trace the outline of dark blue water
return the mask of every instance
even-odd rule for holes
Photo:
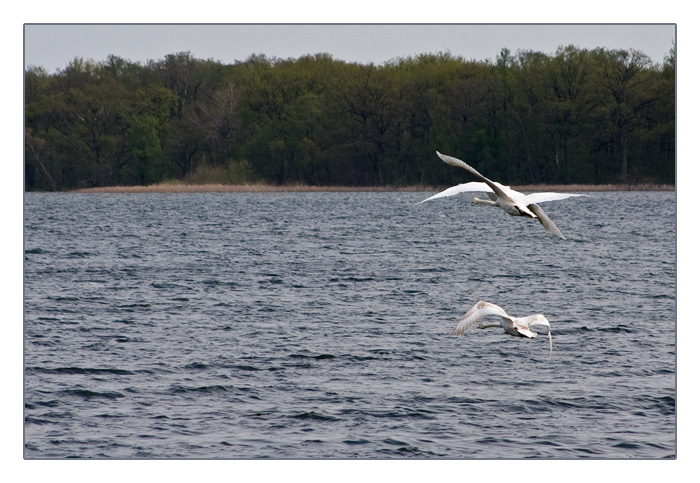
[[[675,193],[618,192],[543,204],[568,240],[549,235],[536,221],[510,217],[498,209],[470,204],[468,196],[414,205],[430,193],[25,194],[25,458],[671,458],[676,456],[676,240]],[[499,329],[470,330],[460,338],[449,334],[466,309],[481,299],[497,303],[516,317],[542,311],[551,321],[554,351],[549,362],[547,338],[523,339],[508,336]]]

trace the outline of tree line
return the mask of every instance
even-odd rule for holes
[[[168,55],[162,60],[140,63],[113,56],[98,62],[75,58],[62,70],[50,75],[40,67],[25,68],[25,189],[30,190],[60,190],[111,185],[144,185],[167,181],[368,186],[446,185],[466,181],[465,173],[445,166],[434,154],[436,150],[459,157],[490,177],[509,184],[571,183],[594,184],[621,183],[675,183],[675,45],[661,64],[653,63],[644,53],[635,50],[585,49],[564,45],[553,54],[503,49],[494,61],[472,61],[445,52],[400,58],[379,65],[348,63],[322,53],[288,60],[256,55],[232,64],[194,58],[189,51]]]

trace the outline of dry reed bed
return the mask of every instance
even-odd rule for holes
[[[403,188],[387,187],[363,187],[329,186],[291,185],[270,185],[262,184],[240,185],[208,184],[179,184],[163,183],[146,186],[123,186],[88,188],[72,191],[80,193],[213,193],[236,192],[268,192],[272,193],[287,192],[368,192],[391,191],[432,191],[431,187],[407,187]]]
[[[426,192],[439,191],[445,188],[428,186],[392,187],[359,187],[335,186],[283,185],[251,184],[247,185],[203,184],[185,184],[162,183],[146,186],[122,186],[87,188],[73,191],[80,193],[211,193],[244,192],[278,193],[283,192],[415,192]],[[529,192],[534,191],[669,191],[675,191],[675,186],[643,183],[630,185],[626,184],[588,185],[577,184],[569,185],[531,185],[513,186],[516,190]]]

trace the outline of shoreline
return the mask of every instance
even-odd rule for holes
[[[423,186],[395,187],[390,186],[380,187],[321,186],[299,185],[269,185],[261,184],[239,185],[207,184],[185,184],[161,183],[147,186],[119,186],[88,188],[64,191],[68,193],[275,193],[298,192],[435,192],[441,191],[447,187]],[[588,185],[580,184],[562,185],[558,184],[542,185],[522,185],[512,186],[514,190],[531,192],[556,191],[563,192],[580,191],[675,191],[675,185],[642,183],[638,184],[624,184]]]

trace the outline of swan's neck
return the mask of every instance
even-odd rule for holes
[[[480,204],[492,206],[497,206],[497,204],[495,201],[480,199],[476,197],[473,198],[473,203],[478,204]]]

